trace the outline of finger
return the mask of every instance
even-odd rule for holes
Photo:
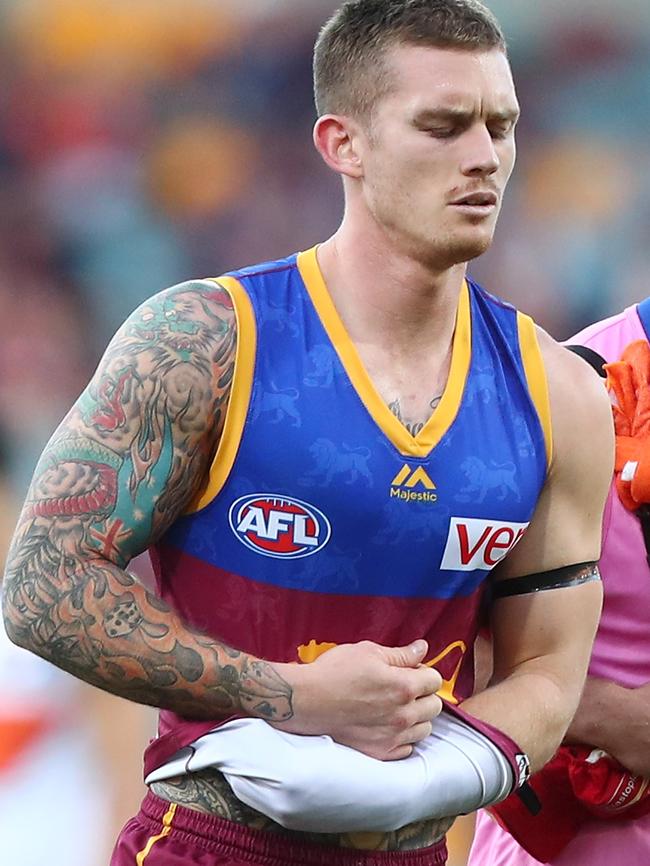
[[[442,700],[436,695],[432,695],[416,699],[413,705],[415,713],[414,720],[414,724],[425,722],[432,722],[439,715],[442,710],[443,706]]]
[[[409,684],[413,691],[414,698],[434,694],[442,687],[443,680],[439,672],[433,668],[422,666],[411,672],[408,672],[409,680]]]
[[[419,639],[406,646],[398,647],[382,647],[384,657],[389,664],[393,666],[410,668],[417,667],[423,660],[428,650],[428,644],[424,639]]]
[[[426,721],[414,725],[406,730],[401,738],[400,745],[414,744],[428,737],[432,732],[432,725],[431,721]]]
[[[380,760],[388,761],[399,760],[409,757],[413,752],[413,746],[409,742],[396,747],[380,757]]]

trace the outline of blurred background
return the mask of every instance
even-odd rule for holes
[[[170,284],[308,248],[334,231],[343,210],[338,178],[331,176],[312,149],[311,50],[318,27],[337,4],[334,0],[0,0],[0,455],[2,472],[0,530],[6,539],[41,447],[89,377],[113,329],[147,296]],[[491,290],[520,306],[559,339],[645,296],[650,260],[650,4],[645,0],[490,0],[508,35],[523,114],[519,134],[519,159],[493,249],[470,271]],[[154,727],[149,713],[90,691],[5,645],[0,635],[0,850],[4,862],[9,828],[17,841],[12,866],[104,866],[115,823],[131,812],[140,794],[140,758],[126,760],[129,747],[136,756]],[[463,830],[454,841],[453,866],[463,865]],[[27,807],[25,798],[35,780],[43,802]],[[47,859],[37,851],[49,831]]]

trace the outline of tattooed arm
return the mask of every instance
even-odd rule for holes
[[[169,707],[200,717],[258,708],[256,682],[267,690],[268,698],[260,713],[271,718],[287,718],[291,714],[290,688],[272,668],[187,630],[171,611],[123,570],[131,558],[160,536],[190,500],[205,473],[221,427],[234,362],[235,333],[232,303],[216,286],[193,284],[168,290],[138,309],[113,339],[92,381],[49,442],[38,464],[8,557],[4,589],[4,612],[7,631],[11,639],[88,682],[140,702]]]
[[[92,380],[41,455],[15,534],[5,576],[3,611],[7,632],[13,641],[93,685],[132,700],[172,710],[188,717],[212,719],[240,712],[284,723],[285,729],[306,733],[326,733],[379,757],[408,755],[411,743],[427,735],[438,708],[439,676],[428,668],[417,669],[427,645],[391,650],[367,643],[336,648],[312,665],[272,664],[238,651],[186,626],[175,613],[124,570],[129,560],[155,542],[184,510],[202,484],[217,445],[232,382],[236,350],[236,319],[230,296],[214,282],[195,282],[173,287],[145,303],[125,323],[110,344]]]

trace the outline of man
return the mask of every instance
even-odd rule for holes
[[[490,12],[475,0],[361,0],[345,4],[323,28],[315,51],[316,148],[345,185],[345,217],[336,235],[312,251],[220,278],[175,286],[137,309],[114,338],[92,381],[42,455],[17,531],[6,575],[4,615],[9,637],[99,687],[161,708],[159,735],[144,757],[148,778],[229,718],[247,716],[269,721],[283,733],[324,735],[379,759],[400,759],[429,736],[445,697],[448,709],[473,691],[472,653],[485,579],[492,570],[503,594],[493,618],[497,683],[455,712],[508,760],[511,789],[552,756],[577,706],[601,602],[597,569],[602,509],[611,472],[612,436],[608,401],[589,370],[513,310],[465,279],[466,263],[488,249],[515,157],[514,131],[519,112],[502,33]],[[125,827],[112,864],[214,863],[443,863],[445,824],[433,819],[368,837],[350,832],[315,837],[288,831],[243,805],[215,767],[152,782],[140,814]],[[130,558],[151,545],[160,593],[153,597],[123,571]],[[278,308],[287,316],[280,340],[277,335]]]
[[[557,778],[537,817],[520,820],[513,827],[521,844],[487,815],[480,812],[470,862],[474,866],[535,866],[542,860],[558,866],[604,866],[613,863],[646,864],[650,850],[650,818],[642,780],[650,777],[650,643],[646,626],[650,618],[650,580],[647,549],[638,509],[650,501],[650,490],[642,484],[640,466],[647,473],[648,416],[643,404],[647,399],[648,365],[641,355],[642,368],[637,364],[634,347],[646,348],[650,333],[650,303],[646,301],[618,315],[588,327],[569,342],[587,347],[615,366],[607,368],[618,406],[617,437],[617,472],[605,513],[603,553],[601,561],[605,601],[585,689],[576,715],[566,736],[569,744],[585,744],[610,755],[627,771],[614,778],[618,786],[602,790],[614,794],[614,809],[596,809],[591,801],[584,804],[568,802],[558,789]],[[638,463],[637,472],[625,479],[621,477],[626,463]],[[620,388],[622,374],[634,387]],[[635,433],[631,438],[623,427],[629,422]],[[631,412],[625,404],[636,394]],[[560,828],[556,810],[560,810],[563,820]],[[632,796],[623,796],[628,788]]]

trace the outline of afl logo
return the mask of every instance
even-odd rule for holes
[[[232,505],[229,512],[229,523],[237,538],[245,545],[256,552],[273,558],[292,559],[305,557],[320,551],[328,543],[331,533],[331,526],[325,515],[314,506],[297,499],[261,494],[252,494],[238,499]]]

